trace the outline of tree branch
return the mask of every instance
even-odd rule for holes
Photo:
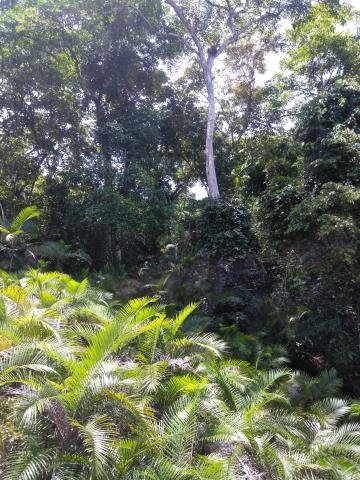
[[[179,34],[172,32],[165,32],[163,33],[158,31],[156,27],[152,24],[148,18],[142,13],[140,9],[133,5],[124,5],[124,7],[133,10],[141,17],[145,24],[148,30],[152,33],[158,38],[161,39],[168,38],[172,38],[182,42],[182,43],[186,43],[183,41],[185,40],[183,36]],[[193,51],[192,52],[197,54],[198,52],[189,45],[188,46],[189,50]]]
[[[183,24],[188,31],[195,44],[197,48],[201,63],[206,66],[206,59],[204,49],[199,39],[196,35],[194,30],[188,18],[184,14],[180,8],[174,0],[165,0],[166,3],[172,7],[176,14]]]
[[[178,39],[179,40],[183,41],[183,37],[180,35],[172,32],[160,33],[157,29],[141,11],[136,6],[132,5],[124,5],[124,7],[135,11],[142,19],[146,25],[149,31],[158,37],[163,38],[169,37]]]
[[[228,9],[225,6],[221,5],[219,5],[215,3],[210,0],[205,0],[208,5],[209,3],[209,5],[219,9],[222,9],[226,11]]]
[[[234,11],[232,6],[230,0],[226,0],[228,15],[228,25],[233,34],[234,34],[235,30],[235,26],[234,19],[235,21]]]
[[[231,29],[233,34],[222,42],[219,46],[216,55],[213,57],[215,58],[222,54],[226,48],[232,44],[236,43],[242,34],[249,30],[251,26],[259,26],[265,20],[272,18],[277,17],[282,14],[286,7],[283,7],[278,10],[274,12],[269,11],[265,13],[259,17],[255,20],[251,20],[238,29],[236,29],[234,19],[234,12],[232,9],[232,15],[231,19],[232,27]],[[229,0],[226,1],[230,6],[232,8]]]

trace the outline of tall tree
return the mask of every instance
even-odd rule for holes
[[[187,1],[165,0],[165,3],[169,5],[184,28],[184,39],[196,53],[202,72],[207,94],[208,110],[205,152],[206,158],[206,169],[209,197],[213,200],[217,200],[220,196],[214,158],[214,134],[216,123],[216,111],[215,82],[213,70],[215,60],[227,51],[229,47],[235,45],[242,40],[274,32],[282,16],[289,13],[293,15],[299,14],[309,2],[305,0],[263,0],[252,2],[241,0],[223,0]]]
[[[42,217],[48,235],[55,239],[63,238],[68,243],[82,247],[98,259],[98,265],[118,263],[120,250],[123,258],[138,256],[139,250],[147,252],[156,246],[156,239],[162,235],[171,202],[195,175],[188,166],[199,149],[203,126],[199,111],[190,95],[186,98],[171,85],[160,65],[181,52],[175,43],[157,39],[141,15],[124,0],[111,0],[105,3],[101,0],[49,0],[43,1],[22,0],[6,7],[0,3],[0,199],[7,216],[12,216],[20,208],[29,204],[44,205],[45,213]],[[161,30],[161,1],[141,1],[143,15],[156,27],[157,35]]]

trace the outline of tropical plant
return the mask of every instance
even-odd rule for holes
[[[39,257],[47,261],[47,268],[55,267],[57,270],[61,270],[63,266],[70,263],[78,262],[89,265],[91,264],[91,258],[84,252],[80,250],[75,252],[71,250],[70,246],[66,245],[64,241],[60,240],[61,241],[47,241],[43,242],[35,247],[34,250]]]
[[[298,387],[305,382],[286,369],[262,371],[241,360],[229,359],[225,342],[210,333],[185,336],[181,327],[198,305],[190,304],[172,318],[167,317],[165,307],[152,298],[136,298],[120,308],[109,295],[90,287],[85,279],[79,283],[63,273],[31,270],[22,278],[7,274],[1,274],[0,307],[0,336],[7,341],[0,360],[0,393],[13,401],[15,439],[1,463],[1,478],[21,480],[66,479],[194,479],[233,480],[245,478],[252,471],[283,479],[320,478],[329,479],[354,478],[359,467],[360,424],[343,422],[350,408],[342,399],[325,399],[308,389],[305,403],[298,399]],[[334,393],[335,385],[327,392]]]
[[[31,246],[30,240],[31,238],[29,234],[32,226],[30,221],[34,218],[39,217],[40,213],[36,206],[24,207],[13,219],[8,219],[3,215],[0,221],[0,249],[1,257],[0,264],[3,268],[7,267],[11,271],[16,268],[23,267],[29,262],[33,264],[36,263],[36,258]]]

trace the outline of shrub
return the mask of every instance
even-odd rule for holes
[[[247,209],[237,200],[220,200],[215,203],[207,202],[198,223],[198,241],[202,251],[212,257],[223,258],[230,260],[242,259],[257,248],[256,238],[252,228],[250,215]]]

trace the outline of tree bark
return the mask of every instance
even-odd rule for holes
[[[208,188],[209,198],[214,201],[218,200],[220,196],[217,179],[214,157],[214,136],[216,121],[216,109],[215,102],[214,83],[212,73],[213,60],[209,57],[207,64],[203,66],[206,87],[208,100],[208,113],[207,120],[206,143],[205,147],[206,167],[206,173]]]
[[[191,22],[185,15],[175,0],[165,0],[173,9],[178,17],[187,29],[195,45],[199,59],[202,68],[207,92],[208,104],[208,112],[206,138],[205,150],[206,164],[206,173],[208,188],[209,198],[214,201],[218,200],[220,196],[217,179],[214,160],[214,135],[216,119],[214,84],[212,73],[213,64],[215,59],[232,41],[228,40],[224,42],[220,45],[215,54],[210,54],[206,58],[205,48],[193,30]]]

